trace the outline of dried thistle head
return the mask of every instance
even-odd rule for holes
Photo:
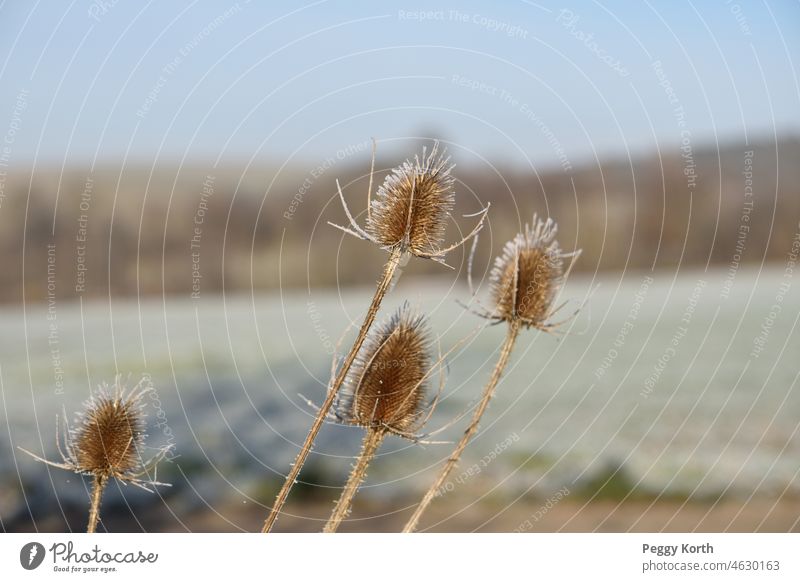
[[[443,244],[447,221],[454,206],[453,178],[451,172],[453,166],[444,154],[440,154],[437,142],[428,154],[424,148],[422,158],[416,155],[413,162],[407,161],[395,168],[378,189],[375,199],[371,203],[370,212],[365,229],[384,247],[400,247],[416,255],[433,253]]]
[[[396,167],[379,188],[373,200],[371,196],[372,176],[370,182],[367,223],[365,228],[360,227],[353,217],[345,201],[340,187],[339,194],[350,224],[349,228],[330,223],[334,227],[363,240],[369,240],[385,249],[411,253],[416,256],[443,262],[447,253],[462,245],[482,229],[489,206],[479,212],[480,220],[470,233],[460,241],[448,247],[443,247],[447,223],[455,204],[454,181],[451,172],[454,166],[444,152],[440,152],[437,140],[429,152],[423,147],[423,154]]]
[[[84,405],[84,411],[77,416],[77,426],[73,428],[65,427],[64,445],[57,434],[56,441],[63,463],[55,463],[37,456],[24,449],[23,451],[46,464],[85,475],[91,475],[105,480],[113,478],[136,485],[147,490],[153,485],[169,485],[144,478],[167,453],[169,448],[160,449],[156,455],[147,462],[143,461],[142,454],[145,443],[146,416],[143,407],[143,397],[153,389],[142,381],[129,390],[118,374],[112,388],[103,383]]]
[[[102,389],[87,402],[79,425],[73,432],[72,441],[78,469],[82,472],[109,477],[128,474],[136,469],[139,462],[139,452],[144,443],[145,420],[141,400],[144,391],[135,391],[126,395],[120,388],[113,395]]]
[[[553,301],[564,280],[565,270],[564,259],[576,256],[581,252],[563,253],[556,239],[557,227],[551,218],[543,221],[534,215],[532,227],[526,224],[525,229],[506,244],[501,255],[496,258],[491,274],[491,294],[494,305],[493,319],[503,320],[530,327],[545,329],[553,325],[546,322],[554,312]]]
[[[425,387],[432,370],[431,343],[424,316],[413,314],[408,305],[404,305],[387,321],[375,327],[369,335],[349,372],[335,407],[335,416],[342,422],[370,428],[381,428],[398,435],[413,438],[412,432],[421,426],[422,417],[426,407],[424,400]]]

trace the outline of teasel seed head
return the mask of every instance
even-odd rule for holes
[[[444,263],[446,254],[459,247],[477,235],[483,226],[489,209],[489,204],[477,213],[464,216],[480,216],[479,222],[461,241],[443,247],[447,222],[454,207],[454,180],[451,174],[453,165],[445,154],[439,152],[439,144],[437,140],[429,152],[423,147],[422,157],[416,155],[413,162],[408,160],[394,169],[379,188],[374,199],[371,195],[372,171],[370,175],[367,221],[364,229],[358,224],[350,211],[338,182],[337,189],[350,226],[342,226],[329,221],[329,224],[352,236],[372,242],[387,250],[406,253]],[[375,159],[375,148],[373,147],[373,170]]]
[[[145,431],[145,420],[141,401],[142,391],[125,394],[119,389],[115,394],[109,394],[107,389],[101,389],[88,401],[78,427],[74,430],[73,441],[77,464],[81,472],[110,477],[129,473],[135,470],[139,462],[139,454],[144,443]]]
[[[85,403],[83,412],[77,415],[75,429],[65,425],[63,447],[57,422],[56,441],[63,463],[49,461],[23,449],[27,453],[36,459],[49,465],[84,475],[89,475],[106,480],[113,478],[138,486],[149,491],[153,485],[170,485],[155,480],[155,473],[150,478],[150,472],[155,470],[156,464],[166,456],[171,447],[160,448],[151,459],[145,462],[142,457],[146,436],[146,416],[144,410],[143,397],[152,391],[152,386],[142,381],[129,390],[124,384],[119,374],[111,387],[104,383]]]
[[[349,372],[335,407],[335,416],[343,422],[373,429],[383,429],[401,436],[408,436],[419,427],[425,408],[424,398],[426,385],[431,372],[431,342],[425,318],[412,312],[407,303],[385,322],[376,326],[369,335]]]
[[[376,196],[372,201],[366,229],[383,247],[400,247],[409,252],[416,255],[433,253],[443,245],[447,221],[454,206],[454,180],[451,174],[453,166],[444,153],[440,154],[437,142],[428,153],[424,148],[422,157],[416,156],[413,162],[407,161],[395,168],[378,189]]]
[[[548,319],[552,316],[554,299],[564,281],[565,267],[564,260],[578,255],[581,252],[563,253],[556,238],[557,226],[551,218],[543,221],[534,214],[532,226],[526,224],[523,232],[518,234],[506,244],[501,255],[496,258],[491,274],[491,293],[494,304],[494,318],[511,322],[528,327],[546,328]]]

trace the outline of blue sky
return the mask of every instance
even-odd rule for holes
[[[14,122],[13,161],[62,163],[127,159],[149,162],[158,159],[239,159],[318,160],[375,135],[389,149],[414,136],[436,134],[452,142],[451,149],[493,161],[554,166],[619,155],[651,154],[657,146],[675,150],[687,132],[695,146],[731,140],[753,140],[800,133],[800,65],[791,59],[800,55],[800,2],[568,2],[541,5],[531,2],[281,2],[220,2],[166,3],[99,0],[67,2],[4,2],[0,7],[0,135]],[[24,91],[24,111],[17,106],[19,92]],[[680,124],[675,107],[684,108]]]

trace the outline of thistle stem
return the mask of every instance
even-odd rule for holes
[[[475,410],[468,426],[446,463],[405,526],[402,532],[407,533],[415,531],[422,515],[433,500],[451,472],[455,467],[467,445],[477,431],[481,417],[486,411],[504,370],[508,363],[519,332],[519,322],[511,322],[508,326],[506,337],[501,347],[500,354],[491,376],[484,388],[482,398]]]
[[[368,466],[386,434],[384,430],[371,428],[367,430],[363,442],[361,452],[354,466],[337,503],[330,517],[323,530],[324,534],[336,532],[342,521],[349,513],[353,499],[365,477]]]
[[[266,534],[272,529],[282,508],[288,497],[289,493],[310,453],[314,442],[355,358],[366,338],[368,332],[377,315],[381,303],[389,288],[402,256],[402,252],[398,247],[391,251],[390,257],[384,267],[383,273],[356,339],[344,361],[333,383],[329,389],[325,400],[322,404],[296,459],[290,470],[261,531]]]
[[[89,516],[87,529],[87,533],[95,533],[99,519],[100,504],[103,492],[107,481],[107,477],[100,475],[95,475],[93,481],[90,503]]]

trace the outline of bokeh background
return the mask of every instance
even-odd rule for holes
[[[471,266],[477,299],[486,300],[488,270],[505,242],[537,213],[557,220],[563,248],[584,250],[562,295],[577,314],[557,336],[532,331],[523,335],[477,439],[422,525],[428,531],[792,531],[800,530],[800,332],[800,81],[800,5],[791,1],[739,2],[402,2],[144,2],[85,1],[0,3],[0,527],[5,531],[80,531],[85,525],[88,484],[83,478],[34,462],[18,446],[57,461],[55,417],[74,414],[98,383],[122,377],[153,383],[148,408],[151,447],[174,446],[158,477],[173,484],[153,494],[112,484],[103,500],[103,527],[111,531],[257,531],[315,413],[306,400],[322,402],[338,340],[362,317],[386,254],[327,225],[346,220],[336,196],[336,178],[360,218],[365,213],[372,137],[377,141],[376,184],[398,163],[439,139],[456,162],[457,202],[448,237],[458,240],[475,222],[463,216],[492,205]],[[345,531],[398,531],[450,451],[450,445],[416,445],[390,437],[373,464]],[[449,256],[450,269],[417,258],[404,265],[383,313],[408,300],[425,312],[446,350],[484,324],[456,303],[473,301],[467,282],[468,248]],[[277,526],[280,531],[320,531],[359,448],[359,429],[327,425]],[[449,355],[444,397],[430,425],[442,440],[457,440],[465,422],[447,425],[474,405],[497,355],[503,330],[486,327]]]

